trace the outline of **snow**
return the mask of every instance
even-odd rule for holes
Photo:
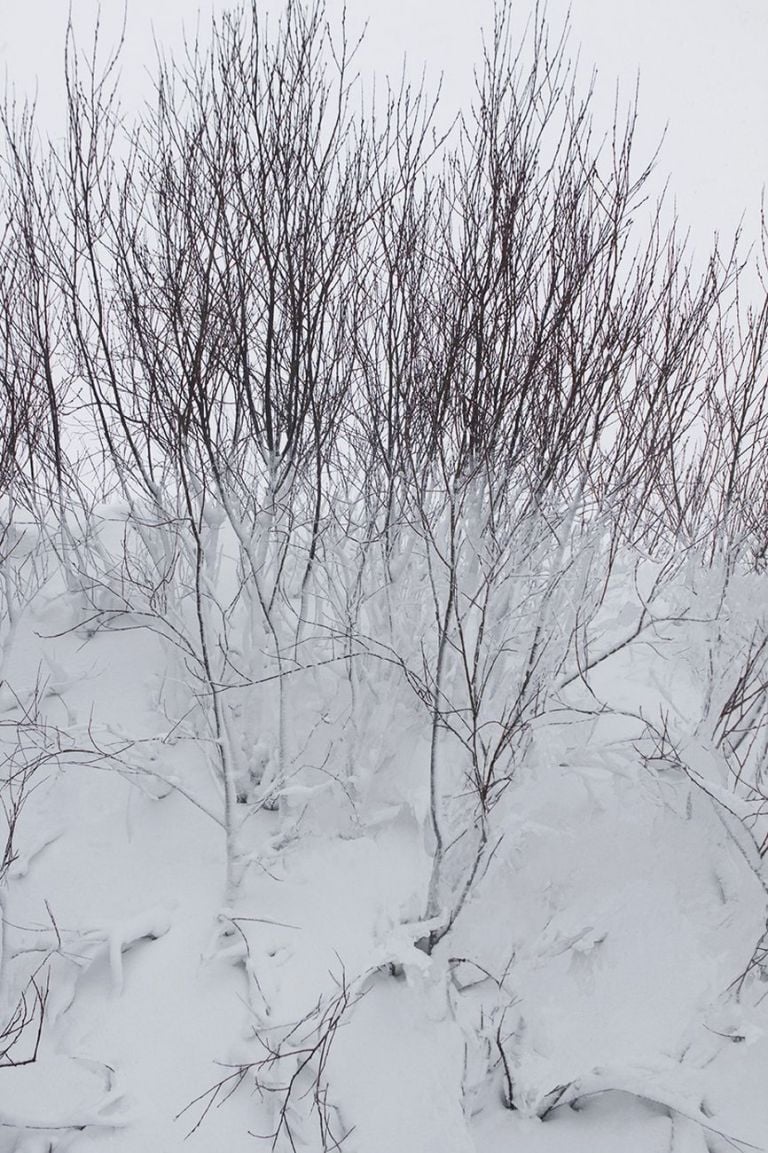
[[[702,773],[640,772],[616,718],[580,745],[577,729],[540,730],[519,776],[492,813],[499,844],[451,929],[429,957],[416,943],[430,928],[422,923],[431,849],[421,775],[406,769],[415,746],[407,736],[390,750],[400,766],[390,777],[360,778],[356,811],[330,782],[297,779],[285,788],[286,811],[249,807],[241,831],[246,848],[234,901],[224,902],[225,838],[216,820],[217,793],[201,743],[188,736],[169,740],[156,689],[166,652],[152,630],[69,631],[70,606],[62,598],[27,607],[6,672],[20,698],[32,689],[40,666],[55,670],[59,691],[40,700],[46,716],[84,750],[89,731],[103,751],[133,749],[112,759],[74,752],[44,761],[21,815],[4,897],[6,978],[17,990],[33,972],[50,986],[37,1060],[0,1070],[0,1149],[142,1150],[251,1149],[257,1133],[284,1148],[322,1149],[323,1131],[355,1153],[499,1153],[513,1147],[527,1153],[701,1150],[705,1140],[765,1144],[768,1124],[763,1087],[768,1067],[768,989],[756,970],[741,983],[766,919],[765,872],[732,793],[713,779],[716,768],[693,735],[684,754]],[[649,674],[650,660],[634,658],[619,679],[622,700]],[[696,702],[690,688],[677,703],[695,717]]]
[[[51,1054],[39,1058],[34,1063],[5,1069],[2,1074],[5,1104],[0,1112],[0,1125],[21,1131],[38,1129],[51,1130],[89,1127],[96,1130],[118,1128],[128,1124],[128,1117],[117,1108],[122,1095],[115,1085],[111,1069],[83,1059]]]
[[[405,981],[379,978],[357,1006],[349,1028],[343,1030],[333,1049],[330,1075],[343,1086],[348,1105],[344,1112],[344,1122],[353,1127],[350,1142],[371,1153],[387,1153],[395,1148],[407,1148],[432,1153],[471,1153],[475,1148],[461,1106],[463,1044],[460,1029],[430,1004],[430,999]]]

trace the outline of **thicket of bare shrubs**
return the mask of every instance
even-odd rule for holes
[[[55,556],[72,595],[73,627],[98,628],[129,620],[163,635],[177,686],[164,705],[177,720],[196,704],[194,725],[219,783],[232,893],[243,866],[242,803],[305,813],[327,793],[353,824],[364,827],[370,783],[401,756],[403,728],[411,733],[411,779],[423,781],[433,866],[420,944],[429,951],[449,929],[499,835],[492,811],[523,759],[534,726],[566,709],[589,711],[590,673],[623,649],[691,616],[679,588],[708,584],[707,621],[698,632],[711,675],[700,735],[722,752],[734,788],[762,813],[768,645],[764,613],[736,622],[727,601],[733,582],[762,572],[768,547],[766,367],[768,304],[741,299],[738,247],[715,252],[695,276],[683,241],[648,204],[651,168],[633,155],[634,106],[602,136],[563,42],[553,42],[538,14],[522,47],[512,41],[509,6],[501,5],[478,70],[474,103],[442,139],[429,94],[405,85],[375,95],[356,78],[355,44],[315,9],[291,2],[277,25],[262,19],[255,6],[216,19],[209,41],[158,67],[154,103],[130,124],[120,110],[113,60],[82,59],[70,35],[66,64],[68,131],[63,143],[41,140],[31,114],[7,105],[2,183],[0,442],[4,643],[29,583],[21,568],[44,563],[17,552],[20,518],[33,525],[46,557]],[[111,550],[99,529],[104,503],[123,517],[122,551]],[[630,596],[634,611],[609,625]]]

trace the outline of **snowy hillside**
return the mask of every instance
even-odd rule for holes
[[[134,127],[121,117],[113,62],[67,53],[68,138],[41,144],[31,114],[6,108],[0,257],[0,1153],[275,1150],[279,1153],[719,1153],[768,1147],[768,697],[767,304],[745,303],[739,290],[739,251],[716,253],[698,280],[677,237],[646,216],[646,169],[632,157],[633,108],[600,147],[565,48],[537,22],[519,55],[502,8],[478,73],[477,104],[445,142],[433,137],[431,99],[403,85],[371,103],[356,84],[353,43],[293,3],[277,27],[250,10],[222,19],[179,65],[161,66],[154,103]]]

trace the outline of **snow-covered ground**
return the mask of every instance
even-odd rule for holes
[[[226,903],[226,839],[217,815],[221,799],[200,739],[164,714],[163,674],[180,667],[156,631],[127,620],[97,629],[77,627],[77,606],[53,574],[19,614],[6,652],[0,733],[4,742],[7,807],[22,764],[33,766],[18,815],[3,890],[3,987],[5,1019],[21,1005],[26,1024],[0,1066],[0,1150],[140,1151],[343,1148],[351,1153],[635,1153],[694,1153],[768,1146],[768,984],[753,959],[766,919],[766,870],[740,814],[738,798],[717,780],[716,758],[690,739],[690,769],[648,755],[622,708],[672,702],[677,733],[695,730],[699,706],[695,662],[680,657],[674,637],[611,658],[597,669],[592,687],[612,706],[601,717],[538,725],[518,770],[492,812],[492,848],[453,927],[429,954],[419,947],[431,864],[425,748],[401,717],[378,768],[374,744],[363,751],[374,771],[352,794],[318,788],[310,771],[297,774],[280,807],[240,803],[241,873]],[[347,737],[340,728],[328,746],[341,764]],[[683,580],[675,595],[692,595]]]

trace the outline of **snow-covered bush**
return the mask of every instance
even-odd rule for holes
[[[369,1028],[379,1081],[395,1093],[403,1053],[386,1022],[417,1020],[424,1045],[443,1049],[450,1104],[404,1148],[469,1150],[472,1125],[493,1124],[494,1108],[549,1122],[612,1090],[708,1131],[699,1085],[704,1023],[729,1012],[728,985],[758,1005],[765,898],[768,713],[765,474],[768,303],[748,309],[739,294],[739,252],[714,252],[698,278],[677,235],[645,210],[651,170],[634,158],[634,106],[600,144],[565,41],[552,42],[539,14],[523,47],[513,43],[509,5],[500,5],[476,75],[475,101],[442,139],[428,93],[403,85],[368,99],[360,89],[348,29],[327,27],[323,9],[291,1],[275,26],[253,4],[219,17],[180,61],[159,64],[153,101],[131,126],[120,108],[114,59],[81,58],[70,36],[66,67],[66,140],[40,144],[31,115],[7,107],[0,211],[0,703],[17,738],[1,787],[9,832],[0,885],[6,888],[18,816],[42,756],[80,765],[53,775],[39,796],[74,810],[93,853],[104,853],[103,818],[126,866],[109,880],[127,907],[61,930],[53,914],[39,927],[63,987],[46,1060],[86,1044],[72,1020],[98,1017],[106,954],[113,1001],[147,964],[233,963],[245,1038],[217,1036],[233,1067],[199,1098],[210,1125],[213,1101],[249,1085],[279,1147],[338,1148],[360,1128],[363,1153],[397,1146],[389,1112],[359,1082]],[[127,899],[126,878],[149,875],[170,904],[183,892],[184,915]],[[446,1103],[419,1063],[406,1064],[411,1122],[423,1091]],[[70,867],[44,837],[39,873],[55,888]],[[110,1078],[84,1123],[97,1128],[118,1103]],[[0,965],[6,1018],[25,1005]],[[26,1026],[43,1018],[46,995],[39,989]],[[13,902],[43,902],[30,879]],[[642,1022],[626,1008],[637,989]],[[656,996],[667,970],[672,993]]]

